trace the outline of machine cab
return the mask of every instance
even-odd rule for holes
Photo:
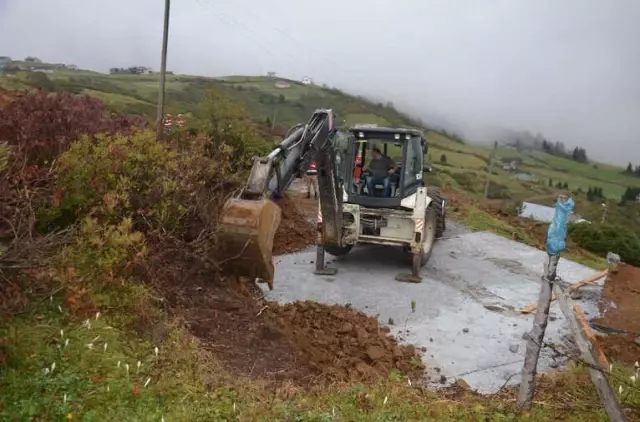
[[[371,207],[397,208],[401,206],[401,201],[415,193],[418,188],[423,185],[424,157],[427,146],[422,132],[415,129],[393,128],[378,127],[374,125],[358,125],[335,137],[334,143],[338,172],[347,198],[346,202]]]

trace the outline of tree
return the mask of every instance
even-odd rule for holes
[[[568,189],[568,184],[569,183],[565,182],[564,181],[563,186],[562,188],[566,190]]]
[[[447,163],[447,158],[445,154],[442,154],[440,158],[440,163],[444,165],[448,164]]]
[[[587,156],[586,150],[583,148],[577,147],[573,149],[572,156],[571,158],[575,161],[584,163],[588,161]]]
[[[553,187],[553,180],[551,179],[549,179],[548,184],[549,187]]]
[[[638,195],[640,195],[640,188],[634,187],[627,187],[621,199],[621,203],[624,204],[627,202],[636,202]]]
[[[272,125],[272,122],[270,118],[270,117],[267,116],[265,120],[265,125],[269,127],[273,126]]]
[[[629,174],[633,173],[633,166],[631,162],[630,161],[626,169],[626,173],[630,173]]]
[[[563,186],[561,181],[558,181],[555,186],[558,189],[562,189]]]
[[[278,98],[278,103],[282,104],[285,103],[286,99],[284,95],[282,94],[280,94]]]

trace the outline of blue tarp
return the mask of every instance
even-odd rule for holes
[[[574,207],[574,201],[569,197],[566,201],[560,200],[557,201],[555,207],[555,213],[552,221],[549,227],[547,235],[547,253],[550,255],[556,255],[560,253],[565,249],[566,243],[565,243],[567,231],[568,218]]]

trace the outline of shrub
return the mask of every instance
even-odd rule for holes
[[[197,206],[201,201],[205,201],[219,190],[228,176],[229,169],[224,151],[218,151],[215,159],[205,156],[205,150],[209,146],[206,139],[183,136],[176,144],[157,141],[154,133],[150,131],[141,131],[127,135],[100,135],[93,139],[86,137],[73,144],[67,152],[60,156],[57,166],[58,185],[47,221],[63,227],[73,223],[78,215],[90,215],[110,224],[118,223],[124,218],[132,218],[136,229],[144,232],[162,229],[165,233],[173,233],[189,215],[207,219],[205,210]]]
[[[214,88],[207,92],[197,112],[197,116],[204,122],[204,130],[209,139],[208,153],[211,157],[221,150],[229,151],[230,164],[237,168],[249,168],[252,162],[252,157],[265,155],[270,150],[270,145],[262,139],[259,129],[249,117],[243,107],[235,103],[218,89]]]
[[[623,227],[607,223],[601,224],[593,224],[581,223],[569,225],[569,238],[582,248],[593,253],[604,256],[609,252],[613,252],[619,254],[622,260],[627,263],[636,266],[640,266],[640,240],[635,233]]]

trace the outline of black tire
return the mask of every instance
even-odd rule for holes
[[[422,268],[426,265],[431,255],[437,236],[438,226],[437,210],[433,207],[430,206],[427,210],[425,221],[425,230],[432,224],[435,226],[435,232],[433,237],[429,240],[425,239],[425,242],[429,241],[431,243],[425,247],[425,251],[421,254],[420,265]],[[424,232],[428,234],[427,230]],[[414,256],[414,262],[416,260]]]
[[[429,205],[435,210],[436,216],[436,238],[440,238],[443,236],[446,229],[446,220],[445,201],[439,190],[440,189],[428,187],[427,190],[427,195],[432,199],[432,203]]]
[[[326,252],[335,257],[341,257],[347,255],[351,250],[353,246],[354,245],[346,245],[342,247],[335,246],[331,245],[328,245],[324,247]]]

